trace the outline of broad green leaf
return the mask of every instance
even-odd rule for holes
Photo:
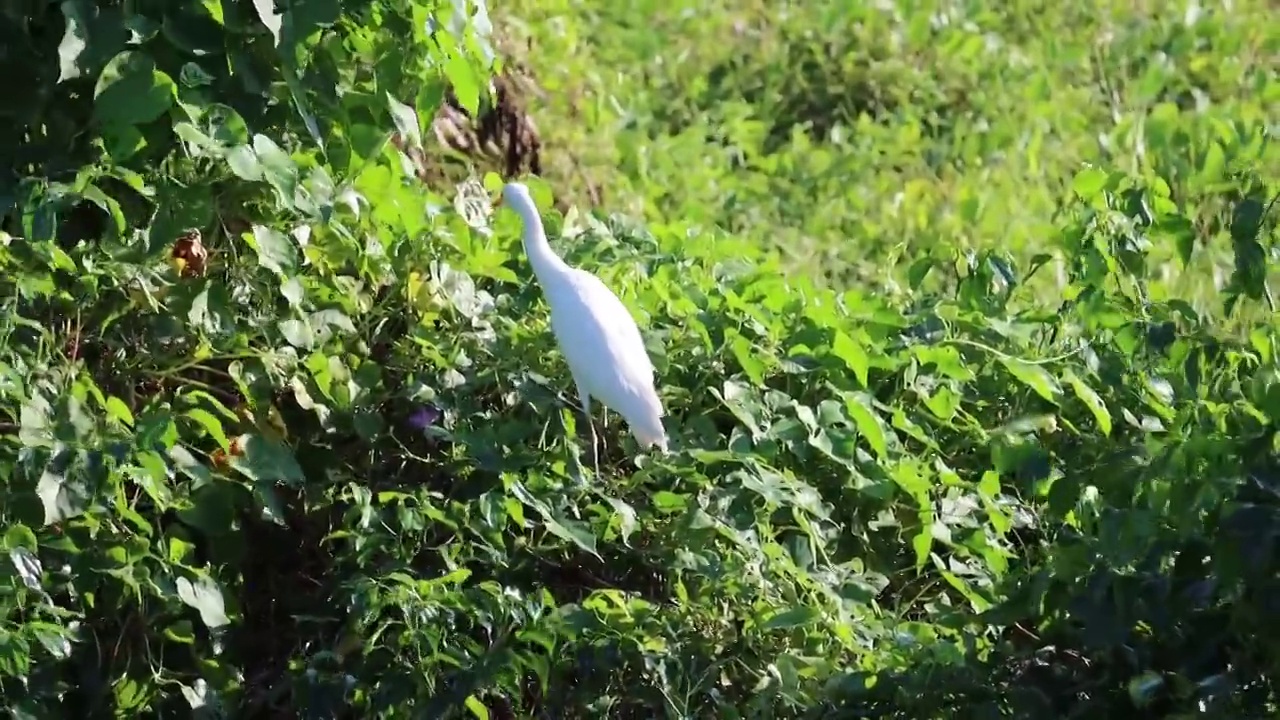
[[[871,397],[863,393],[849,393],[844,396],[846,409],[859,431],[879,458],[884,459],[888,457],[888,447],[885,424],[875,411]]]
[[[479,112],[481,89],[480,83],[468,59],[458,51],[449,54],[444,65],[445,74],[459,103],[469,116],[476,117]]]
[[[193,408],[186,411],[186,416],[200,425],[219,445],[225,451],[230,450],[230,442],[224,431],[222,423],[215,415],[201,408]]]
[[[76,482],[70,481],[64,473],[56,472],[46,469],[37,483],[36,492],[44,508],[44,522],[46,526],[80,515],[84,510],[86,502],[85,492]]]
[[[753,384],[758,386],[764,384],[764,374],[767,366],[759,359],[760,349],[740,334],[731,331],[726,335],[729,339],[729,347],[735,358]]]
[[[176,96],[176,85],[168,75],[156,69],[154,61],[143,51],[126,50],[118,54],[106,65],[98,79],[94,94],[94,118],[103,125],[127,126],[146,123],[156,119],[172,107]]]
[[[305,288],[301,281],[296,277],[290,277],[282,281],[280,288],[281,293],[293,308],[301,307],[303,299],[305,295]]]
[[[1043,366],[1012,358],[1001,357],[1000,362],[1013,376],[1033,390],[1044,399],[1055,404],[1062,391],[1058,382]]]
[[[108,156],[115,162],[122,162],[131,157],[146,147],[146,141],[142,133],[134,125],[109,125],[102,130],[103,144]]]
[[[490,714],[483,703],[473,695],[468,695],[464,702],[465,705],[478,720],[489,720]]]
[[[963,398],[949,383],[943,383],[936,386],[925,398],[925,406],[940,420],[947,421],[951,420],[961,407]]]
[[[799,606],[775,613],[761,623],[761,630],[770,630],[789,629],[806,626],[814,623],[821,617],[821,613],[816,609],[810,606]]]
[[[286,235],[263,225],[253,225],[252,232],[246,238],[257,254],[259,265],[283,276],[291,275],[296,271],[297,257],[297,251],[293,241]]]
[[[631,505],[620,499],[611,497],[605,497],[613,508],[619,525],[619,533],[624,544],[629,543],[631,536],[638,527],[637,514],[635,510]]]
[[[62,660],[71,656],[72,648],[70,639],[71,633],[70,628],[47,622],[29,622],[24,624],[24,630],[30,635],[34,636],[38,643],[56,660]]]
[[[1204,154],[1199,180],[1204,183],[1211,183],[1216,182],[1224,176],[1226,167],[1226,157],[1221,144],[1215,141],[1210,141]]]
[[[754,392],[750,387],[736,381],[726,381],[723,385],[723,391],[712,390],[713,393],[723,404],[744,426],[750,430],[753,436],[759,436],[763,434],[760,419],[760,413],[764,410],[759,406]]]
[[[109,396],[106,400],[106,411],[109,418],[117,421],[127,426],[132,427],[135,423],[134,417],[128,406],[120,399],[114,396]]]
[[[597,550],[597,539],[588,526],[581,522],[566,518],[552,511],[543,515],[544,525],[549,532],[562,539],[573,543],[583,550],[596,557],[600,557]]]
[[[200,4],[206,15],[219,24],[225,24],[224,11],[222,4],[222,0],[200,0]]]
[[[24,548],[35,553],[37,549],[37,539],[33,531],[25,525],[20,523],[14,523],[4,532],[4,540],[5,548],[9,549]]]
[[[239,438],[242,454],[231,459],[233,467],[251,479],[266,482],[277,482],[295,486],[302,484],[306,479],[292,451],[285,445],[257,433],[245,434]]]
[[[304,318],[292,318],[278,322],[277,326],[287,342],[294,347],[303,350],[310,350],[316,346],[316,335],[310,323]]]
[[[164,636],[168,639],[174,642],[187,645],[194,645],[196,641],[194,626],[190,621],[184,619],[175,622],[164,629]]]
[[[298,167],[291,157],[272,140],[262,134],[254,134],[252,147],[263,173],[264,178],[278,194],[279,202],[286,207],[292,207],[298,190],[299,178]]]
[[[1105,171],[1092,167],[1079,171],[1073,179],[1072,186],[1075,193],[1082,199],[1088,201],[1096,197],[1104,190],[1109,180],[1109,175]]]
[[[1112,427],[1112,420],[1111,415],[1101,397],[1082,380],[1073,374],[1068,374],[1066,378],[1071,385],[1078,398],[1083,402],[1093,415],[1103,435],[1110,436]]]
[[[417,114],[413,108],[400,102],[389,93],[386,96],[392,119],[397,131],[407,147],[419,148],[423,146]]]
[[[844,332],[836,330],[832,343],[832,353],[842,360],[848,368],[852,371],[862,387],[866,388],[868,384],[868,375],[870,364],[870,359],[864,346]]]
[[[1001,488],[999,479],[999,475],[995,472],[989,470],[984,472],[979,482],[978,487],[979,493],[985,497],[992,498],[996,497],[1000,492]]]
[[[252,147],[246,144],[233,147],[227,152],[225,159],[232,172],[241,179],[249,181],[257,181],[264,178],[264,171]]]

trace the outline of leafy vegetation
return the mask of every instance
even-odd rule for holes
[[[0,703],[12,716],[507,717],[1272,717],[1278,709],[1280,343],[1272,303],[1280,165],[1270,120],[1280,115],[1280,30],[1261,1],[1165,8],[1123,2],[1076,9],[1037,2],[836,4],[531,2],[490,16],[483,5],[402,0],[178,3],[73,1],[5,6],[0,61],[19,82],[6,105],[0,265],[0,425],[5,563],[0,578]],[[668,456],[641,455],[611,416],[600,478],[583,469],[577,412],[510,214],[489,207],[502,175],[530,173],[555,243],[571,262],[598,272],[634,311],[651,347],[674,448]]]

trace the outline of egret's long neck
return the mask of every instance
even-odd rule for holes
[[[568,271],[568,266],[551,248],[547,239],[542,221],[535,207],[530,204],[515,208],[523,221],[523,245],[531,265],[540,283],[544,283],[550,278]]]

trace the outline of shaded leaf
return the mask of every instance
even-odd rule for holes
[[[118,54],[104,68],[97,82],[94,95],[94,117],[100,123],[107,125],[134,125],[149,122],[156,119],[173,106],[176,95],[176,85],[170,77],[157,69],[151,58],[143,52],[127,50]]]
[[[256,433],[240,436],[239,442],[244,453],[231,459],[231,463],[234,468],[253,480],[265,482],[280,482],[289,485],[301,485],[306,479],[292,451],[287,446]]]

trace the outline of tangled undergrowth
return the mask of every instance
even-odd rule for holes
[[[1276,256],[1274,151],[1264,121],[1161,109],[1147,129],[1192,150],[1185,174],[1090,166],[1073,173],[1037,255],[945,243],[913,256],[898,295],[858,286],[837,290],[791,273],[761,244],[684,220],[648,221],[561,204],[555,183],[529,180],[568,261],[595,269],[635,312],[655,360],[674,449],[668,456],[640,456],[616,423],[606,429],[602,477],[583,474],[565,374],[511,219],[489,209],[500,177],[566,166],[528,116],[528,84],[495,65],[488,15],[399,0],[356,3],[296,2],[280,13],[260,3],[102,4],[73,0],[5,23],[7,49],[36,75],[3,117],[13,175],[0,179],[5,233],[0,251],[0,473],[6,566],[0,580],[0,705],[17,717],[185,714],[248,717],[824,717],[1266,717],[1276,713],[1280,646],[1268,626],[1276,613],[1280,359],[1267,270]],[[1189,267],[1218,250],[1234,259],[1211,306],[1171,290],[1161,252]]]

